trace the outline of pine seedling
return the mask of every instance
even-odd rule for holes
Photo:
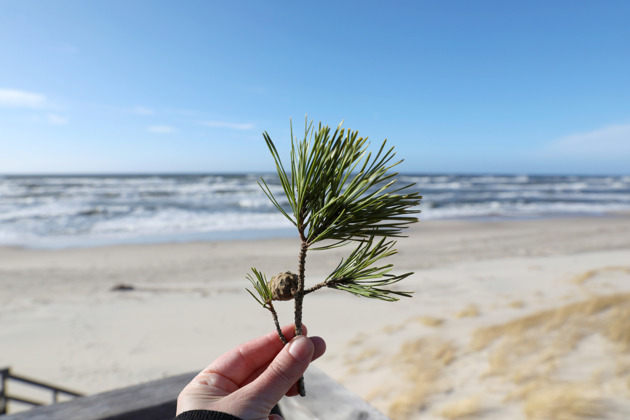
[[[340,124],[335,131],[320,123],[315,131],[312,122],[305,124],[304,138],[298,141],[291,126],[290,167],[285,167],[270,136],[264,131],[263,136],[275,162],[277,172],[288,206],[284,208],[263,177],[258,183],[273,205],[296,227],[300,242],[297,274],[286,272],[269,279],[254,267],[248,277],[255,290],[247,290],[260,305],[271,312],[280,340],[285,343],[273,301],[294,300],[295,334],[302,335],[302,312],[304,296],[325,287],[345,291],[358,296],[386,301],[396,301],[401,297],[411,297],[410,292],[396,290],[390,287],[414,273],[392,274],[393,264],[382,264],[384,259],[396,253],[394,238],[403,237],[402,232],[411,224],[417,222],[418,205],[422,197],[409,189],[415,184],[396,186],[397,173],[390,170],[403,161],[392,161],[395,155],[393,147],[386,149],[386,139],[376,154],[369,152],[367,138],[359,137],[358,132],[344,129]],[[305,264],[308,250],[327,250],[343,246],[354,246],[353,250],[331,272],[325,280],[309,288],[305,287]],[[298,383],[300,395],[305,396],[303,380]]]

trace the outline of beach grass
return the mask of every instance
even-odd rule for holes
[[[464,420],[476,418],[480,418],[479,416],[482,412],[481,398],[477,396],[466,398],[452,402],[441,408],[438,412],[439,415],[450,420]]]
[[[436,328],[442,326],[444,323],[444,319],[430,316],[420,316],[413,319],[415,320],[415,321],[420,323],[425,326],[430,327]]]
[[[455,317],[457,318],[478,317],[481,313],[478,306],[474,304],[469,304],[467,307],[460,311],[455,314]]]
[[[436,336],[432,336],[404,342],[392,361],[400,375],[401,384],[396,397],[389,403],[388,415],[395,419],[405,419],[421,410],[425,406],[427,398],[433,394],[442,390],[444,386],[441,376],[445,368],[455,360],[457,353],[457,349],[453,343]]]

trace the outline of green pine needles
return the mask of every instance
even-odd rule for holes
[[[417,220],[415,216],[421,197],[418,193],[409,191],[413,184],[397,187],[395,177],[399,174],[390,170],[403,161],[392,162],[395,155],[393,147],[386,149],[386,139],[376,154],[369,152],[367,138],[359,137],[358,132],[344,129],[339,125],[335,131],[320,123],[315,131],[312,123],[307,123],[302,141],[295,138],[291,127],[290,166],[286,169],[268,132],[262,133],[275,162],[280,182],[290,208],[285,209],[274,195],[265,180],[261,178],[259,185],[274,205],[296,228],[301,242],[298,259],[298,274],[284,273],[267,280],[266,276],[253,267],[248,277],[256,293],[248,289],[249,293],[272,314],[280,339],[286,343],[286,339],[281,332],[277,314],[273,305],[274,300],[294,300],[296,335],[302,335],[302,311],[304,296],[324,287],[346,291],[358,296],[396,302],[401,296],[410,297],[410,292],[394,290],[390,286],[404,279],[413,273],[391,274],[393,264],[382,264],[384,259],[396,253],[394,238],[402,237],[402,231]],[[354,250],[336,267],[324,281],[305,289],[305,263],[308,250],[324,250],[354,244]],[[304,395],[303,381],[300,381],[300,394]]]

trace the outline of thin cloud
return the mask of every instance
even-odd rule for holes
[[[554,153],[561,153],[566,156],[595,157],[607,157],[618,158],[622,156],[626,156],[630,157],[630,124],[625,125],[611,125],[589,132],[573,134],[556,140],[550,143],[546,149],[546,151]]]
[[[148,131],[153,133],[164,134],[172,133],[176,131],[175,127],[164,125],[155,125],[157,126],[152,126],[148,127]]]
[[[20,90],[10,89],[0,89],[0,106],[18,108],[38,108],[44,105],[47,100],[46,96],[37,93]]]
[[[140,115],[154,115],[155,113],[156,112],[152,109],[147,107],[139,106],[137,106],[131,110],[132,113]]]
[[[68,120],[67,118],[60,116],[56,114],[48,114],[46,117],[47,121],[51,124],[56,125],[63,125],[67,124]]]
[[[251,123],[234,123],[219,121],[203,121],[199,124],[209,127],[222,128],[237,130],[251,130],[256,127]]]

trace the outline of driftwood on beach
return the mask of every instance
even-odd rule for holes
[[[175,417],[176,400],[179,393],[188,382],[194,377],[196,373],[188,373],[129,387],[84,397],[79,397],[67,402],[38,407],[31,410],[1,417],[4,420],[155,420],[171,420]],[[280,403],[280,407],[285,417],[295,420],[318,419],[341,420],[383,420],[387,417],[312,365],[305,375],[309,385],[307,397],[284,398]]]

